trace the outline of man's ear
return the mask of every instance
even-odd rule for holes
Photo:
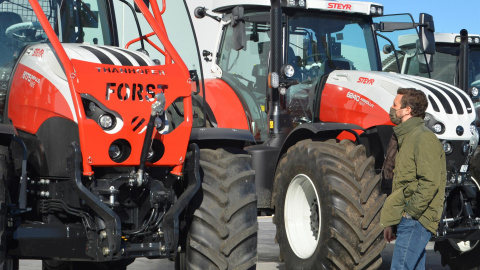
[[[410,106],[406,106],[405,108],[406,110],[406,114],[407,114],[411,115],[412,113],[412,108]]]

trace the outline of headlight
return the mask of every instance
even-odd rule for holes
[[[445,141],[443,142],[442,143],[443,147],[446,154],[449,154],[453,152],[453,147],[451,143],[446,141]]]
[[[472,135],[475,135],[476,129],[476,125],[475,127],[474,121],[470,126],[470,131]]]
[[[305,8],[306,4],[306,0],[290,0],[284,1],[282,0],[281,2],[282,6],[291,7],[298,7]]]
[[[104,114],[100,116],[98,122],[99,124],[102,128],[107,130],[112,128],[114,125],[114,120],[111,115],[107,114]]]
[[[282,72],[285,77],[290,78],[294,75],[295,71],[292,65],[286,65],[282,67]]]
[[[479,94],[479,89],[476,87],[471,87],[469,93],[470,91],[470,96],[473,98],[477,98]]]
[[[445,131],[445,127],[443,123],[435,119],[431,114],[427,113],[426,114],[424,120],[425,125],[436,134],[439,135],[444,133]]]
[[[108,154],[112,161],[119,163],[123,162],[128,159],[131,153],[131,146],[129,142],[124,139],[118,139],[113,142],[110,145],[108,149]]]
[[[433,131],[438,134],[439,133],[441,133],[443,129],[443,128],[442,124],[438,123],[437,123],[433,125]]]
[[[474,43],[479,44],[480,42],[480,37],[479,39],[478,37],[474,39]]]
[[[382,6],[378,6],[372,5],[370,8],[370,14],[374,16],[379,16],[383,14],[383,8]]]
[[[118,159],[121,155],[121,149],[118,145],[114,144],[112,144],[109,148],[109,155],[112,160],[114,160]]]

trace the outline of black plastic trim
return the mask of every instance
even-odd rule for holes
[[[167,254],[172,253],[176,255],[179,242],[179,235],[180,231],[179,216],[180,214],[190,202],[193,197],[200,188],[201,184],[200,171],[200,149],[196,144],[192,143],[188,148],[191,153],[191,157],[186,160],[185,168],[188,180],[188,186],[175,203],[168,211],[165,215],[163,225],[164,223],[165,249]]]
[[[220,139],[223,140],[232,140],[250,142],[256,142],[252,134],[249,130],[234,129],[224,128],[193,128],[191,134],[190,139],[191,141],[214,140]]]
[[[72,188],[78,195],[103,221],[105,225],[106,238],[108,247],[110,251],[108,255],[104,257],[107,260],[113,260],[113,254],[117,254],[120,250],[121,246],[121,239],[122,235],[121,230],[121,222],[119,217],[112,209],[108,208],[106,204],[101,201],[82,184],[82,156],[79,143],[75,142],[71,142],[71,147],[73,150],[73,154],[69,159],[69,167],[71,175],[70,181],[72,182]],[[96,253],[92,252],[91,256]],[[87,250],[87,255],[89,250]]]

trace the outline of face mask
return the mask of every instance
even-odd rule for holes
[[[390,113],[389,114],[391,122],[395,124],[396,125],[400,124],[402,122],[401,118],[397,117],[397,112],[396,114],[397,110],[395,108],[391,107],[390,109]]]

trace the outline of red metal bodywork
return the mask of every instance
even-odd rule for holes
[[[153,13],[158,17],[154,18],[142,0],[134,0],[137,5],[165,48],[167,62],[163,66],[146,67],[151,70],[157,70],[156,74],[139,74],[109,73],[107,77],[97,68],[123,68],[119,66],[98,64],[70,59],[61,44],[37,0],[29,0],[33,9],[65,71],[74,105],[78,125],[80,144],[83,157],[83,163],[84,175],[93,175],[93,166],[127,166],[138,165],[145,132],[140,135],[134,132],[130,127],[133,115],[142,116],[148,120],[151,109],[151,102],[136,102],[129,100],[113,99],[106,101],[105,96],[107,83],[121,83],[132,84],[136,83],[151,84],[155,86],[155,94],[160,91],[158,85],[166,86],[164,93],[167,101],[166,108],[179,97],[183,98],[184,110],[184,121],[171,133],[165,135],[155,134],[156,138],[162,141],[165,146],[165,154],[154,166],[173,166],[177,172],[184,161],[192,125],[192,108],[190,75],[186,66],[168,39],[165,28],[161,19],[161,13],[155,0],[150,0]],[[61,116],[69,119],[73,118],[69,110],[65,110],[65,104],[46,79],[42,78],[39,86],[33,89],[17,78],[22,72],[17,72],[14,80],[27,96],[23,101],[18,97],[16,101],[17,105],[23,102],[24,108],[35,111],[33,121],[30,114],[30,121],[13,122],[17,127],[29,132],[33,132],[48,118],[54,116]],[[80,94],[87,94],[91,95],[108,107],[121,115],[125,124],[122,130],[114,134],[109,134],[104,131],[92,120],[86,118]],[[109,158],[108,149],[111,142],[120,138],[129,141],[132,147],[132,152],[129,158],[120,164],[114,162]],[[12,118],[23,119],[28,112],[12,110]],[[20,66],[21,71],[29,68]],[[54,102],[44,102],[49,99]],[[47,106],[44,111],[41,106]],[[27,72],[34,73],[31,69]],[[159,72],[166,75],[159,75]]]
[[[375,126],[382,125],[393,125],[390,120],[389,115],[383,108],[368,98],[350,89],[337,85],[327,83],[322,92],[320,107],[320,120],[324,122],[332,122],[356,124],[365,129]],[[354,93],[358,96],[358,100],[346,97],[348,92]]]
[[[228,128],[249,130],[249,126],[245,111],[237,95],[227,83],[220,79],[205,79],[205,90],[206,102],[210,107],[216,119],[219,128]]]

